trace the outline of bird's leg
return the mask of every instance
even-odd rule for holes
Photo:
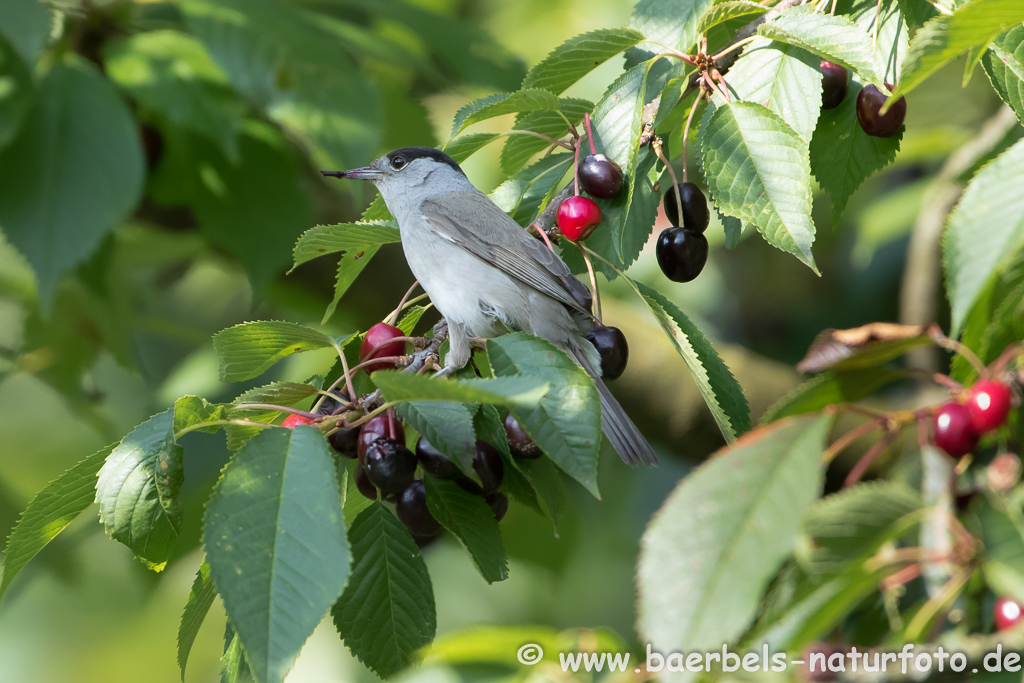
[[[448,375],[458,371],[468,363],[472,352],[470,340],[462,323],[448,320],[448,332],[449,350],[445,358],[445,368],[436,374],[437,377]]]

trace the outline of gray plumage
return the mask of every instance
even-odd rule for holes
[[[455,162],[434,148],[404,148],[385,155],[365,168],[328,175],[373,181],[399,226],[405,256],[414,275],[448,324],[450,349],[445,362],[445,374],[461,368],[470,360],[472,338],[491,338],[510,330],[526,331],[551,342],[568,353],[594,379],[601,398],[603,432],[615,449],[627,464],[657,464],[653,450],[600,379],[600,356],[584,336],[594,327],[587,307],[589,292],[558,256],[528,233],[480,191],[474,187]]]

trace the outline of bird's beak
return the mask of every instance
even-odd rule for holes
[[[350,179],[371,180],[375,180],[381,177],[381,173],[377,170],[371,167],[365,167],[344,171],[320,171],[322,175],[329,177],[333,177]]]

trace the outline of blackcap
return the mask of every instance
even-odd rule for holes
[[[455,161],[436,148],[412,147],[392,151],[365,167],[342,172],[322,172],[327,176],[367,180],[375,185],[399,226],[403,249],[411,270],[448,324],[450,349],[446,357],[444,375],[462,368],[471,356],[471,339],[496,337],[510,330],[524,331],[548,340],[569,354],[594,380],[601,398],[603,432],[625,463],[654,465],[657,461],[654,451],[600,379],[600,359],[595,347],[584,338],[593,328],[589,291],[558,256],[532,236],[472,184]]]

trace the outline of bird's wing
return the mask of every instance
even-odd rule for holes
[[[422,206],[423,217],[439,235],[518,280],[576,310],[590,315],[591,295],[585,285],[577,279],[559,257],[520,226],[482,193],[461,192],[449,196],[425,201]],[[491,227],[486,238],[474,226],[465,224],[454,217],[453,199],[458,202],[460,214],[473,216],[476,222],[487,221]]]

